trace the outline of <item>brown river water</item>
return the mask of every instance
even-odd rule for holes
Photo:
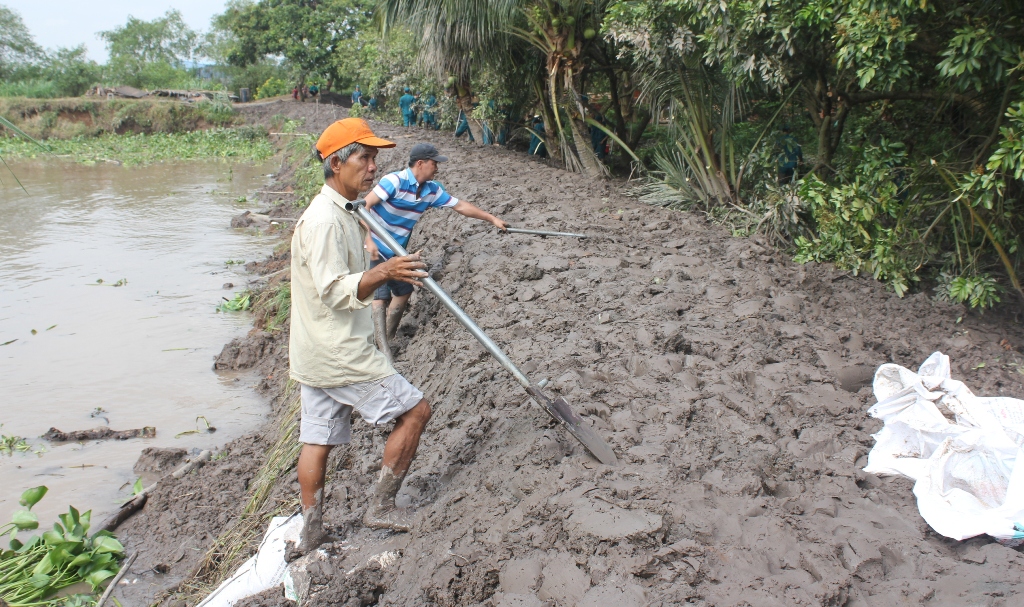
[[[26,437],[33,451],[0,456],[0,525],[10,519],[23,489],[46,484],[50,493],[35,507],[45,528],[69,505],[93,511],[94,522],[113,511],[131,492],[133,465],[144,446],[211,449],[256,428],[270,407],[252,389],[253,377],[214,373],[213,360],[227,341],[246,332],[251,321],[247,313],[217,313],[217,303],[246,287],[244,267],[227,261],[262,259],[275,242],[254,230],[232,230],[229,217],[256,206],[238,200],[266,182],[267,166],[197,162],[134,168],[34,162],[11,165],[29,193],[22,190],[5,170],[0,195],[0,345],[0,372],[0,435]],[[39,437],[52,426],[67,432],[105,425],[117,430],[156,426],[157,438],[52,445]],[[176,435],[205,426],[203,416],[217,431]]]

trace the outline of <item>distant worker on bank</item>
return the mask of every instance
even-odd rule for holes
[[[789,125],[784,125],[782,128],[783,135],[778,138],[776,145],[779,150],[779,154],[777,158],[778,168],[778,182],[780,185],[790,183],[799,176],[796,173],[798,167],[803,161],[802,149],[793,134]]]
[[[528,154],[533,155],[537,155],[541,157],[546,157],[547,153],[544,141],[542,137],[545,133],[543,120],[538,116],[534,116],[531,122],[530,128],[531,134],[530,142],[528,148]]]
[[[439,129],[435,116],[435,109],[437,105],[437,100],[435,95],[432,94],[427,97],[422,115],[422,126],[435,130]]]
[[[392,142],[376,137],[365,121],[351,117],[331,124],[316,142],[317,159],[323,164],[325,184],[297,222],[291,243],[292,304],[289,348],[290,376],[300,384],[301,412],[299,441],[303,444],[298,461],[298,479],[304,524],[298,550],[309,552],[327,539],[322,522],[324,482],[328,457],[333,446],[349,443],[352,410],[373,426],[396,422],[384,446],[381,472],[362,523],[369,528],[409,531],[409,519],[395,507],[395,498],[414,456],[432,410],[420,391],[395,371],[385,355],[374,347],[370,304],[376,289],[388,283],[415,285],[427,274],[418,255],[392,257],[368,270],[369,257],[363,245],[366,234],[359,220],[343,206],[371,187],[377,169],[375,159],[379,148],[395,147]]]
[[[373,190],[365,198],[367,207],[380,221],[400,245],[407,247],[412,231],[424,212],[430,208],[449,208],[464,216],[488,222],[503,231],[509,226],[506,222],[466,201],[452,197],[437,181],[432,181],[438,170],[438,164],[447,160],[432,144],[421,143],[412,146],[408,168],[384,176]],[[390,340],[396,335],[399,324],[405,312],[413,287],[408,281],[390,281],[377,289],[373,304],[376,341],[379,349],[391,358]],[[393,258],[394,253],[373,234],[364,240],[371,259],[371,270]]]
[[[362,93],[359,85],[356,85],[354,90],[351,95],[352,106],[362,105]]]
[[[405,86],[404,93],[399,100],[399,105],[403,118],[403,123],[405,127],[415,126],[415,122],[414,105],[416,101],[415,96],[411,94],[411,89]]]
[[[609,138],[607,133],[601,128],[595,125],[590,125],[590,135],[592,148],[599,160],[604,160],[607,155],[607,150]],[[603,126],[607,126],[607,121],[604,117],[600,108],[596,103],[591,106],[591,116],[595,122]]]

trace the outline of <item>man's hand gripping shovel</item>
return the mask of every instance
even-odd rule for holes
[[[617,464],[616,456],[610,446],[574,412],[568,403],[561,397],[553,400],[543,393],[538,385],[530,381],[512,362],[504,352],[454,301],[431,277],[422,278],[423,286],[437,297],[441,302],[455,317],[512,376],[523,386],[534,401],[581,443],[602,463],[613,466]],[[372,213],[367,211],[363,200],[346,203],[346,209],[356,214],[379,239],[398,255],[403,256],[409,254],[383,227]]]

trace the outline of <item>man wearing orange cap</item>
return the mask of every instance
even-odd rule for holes
[[[298,470],[304,524],[299,550],[305,552],[317,547],[327,538],[322,525],[323,491],[328,456],[333,446],[349,443],[351,414],[354,409],[366,422],[376,425],[397,422],[385,444],[380,475],[363,521],[367,527],[408,532],[411,523],[395,506],[395,498],[413,458],[432,409],[421,393],[396,371],[374,344],[374,327],[370,305],[377,287],[394,280],[419,285],[425,265],[417,254],[393,258],[368,270],[369,257],[363,246],[367,231],[344,205],[372,186],[377,168],[374,160],[379,148],[393,148],[395,143],[376,137],[365,121],[353,117],[335,122],[324,131],[316,145],[317,157],[323,164],[325,184],[297,222],[291,244],[292,307],[289,352],[291,377],[301,385],[300,451]]]

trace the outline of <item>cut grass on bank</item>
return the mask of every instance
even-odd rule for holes
[[[150,164],[163,161],[217,159],[259,162],[266,160],[273,155],[273,148],[263,127],[239,127],[235,128],[200,130],[188,132],[127,135],[106,134],[96,137],[78,137],[66,140],[50,139],[44,143],[54,156],[85,163],[116,162],[129,166]],[[44,158],[48,156],[36,144],[27,141],[5,138],[0,140],[0,156],[6,159]]]

